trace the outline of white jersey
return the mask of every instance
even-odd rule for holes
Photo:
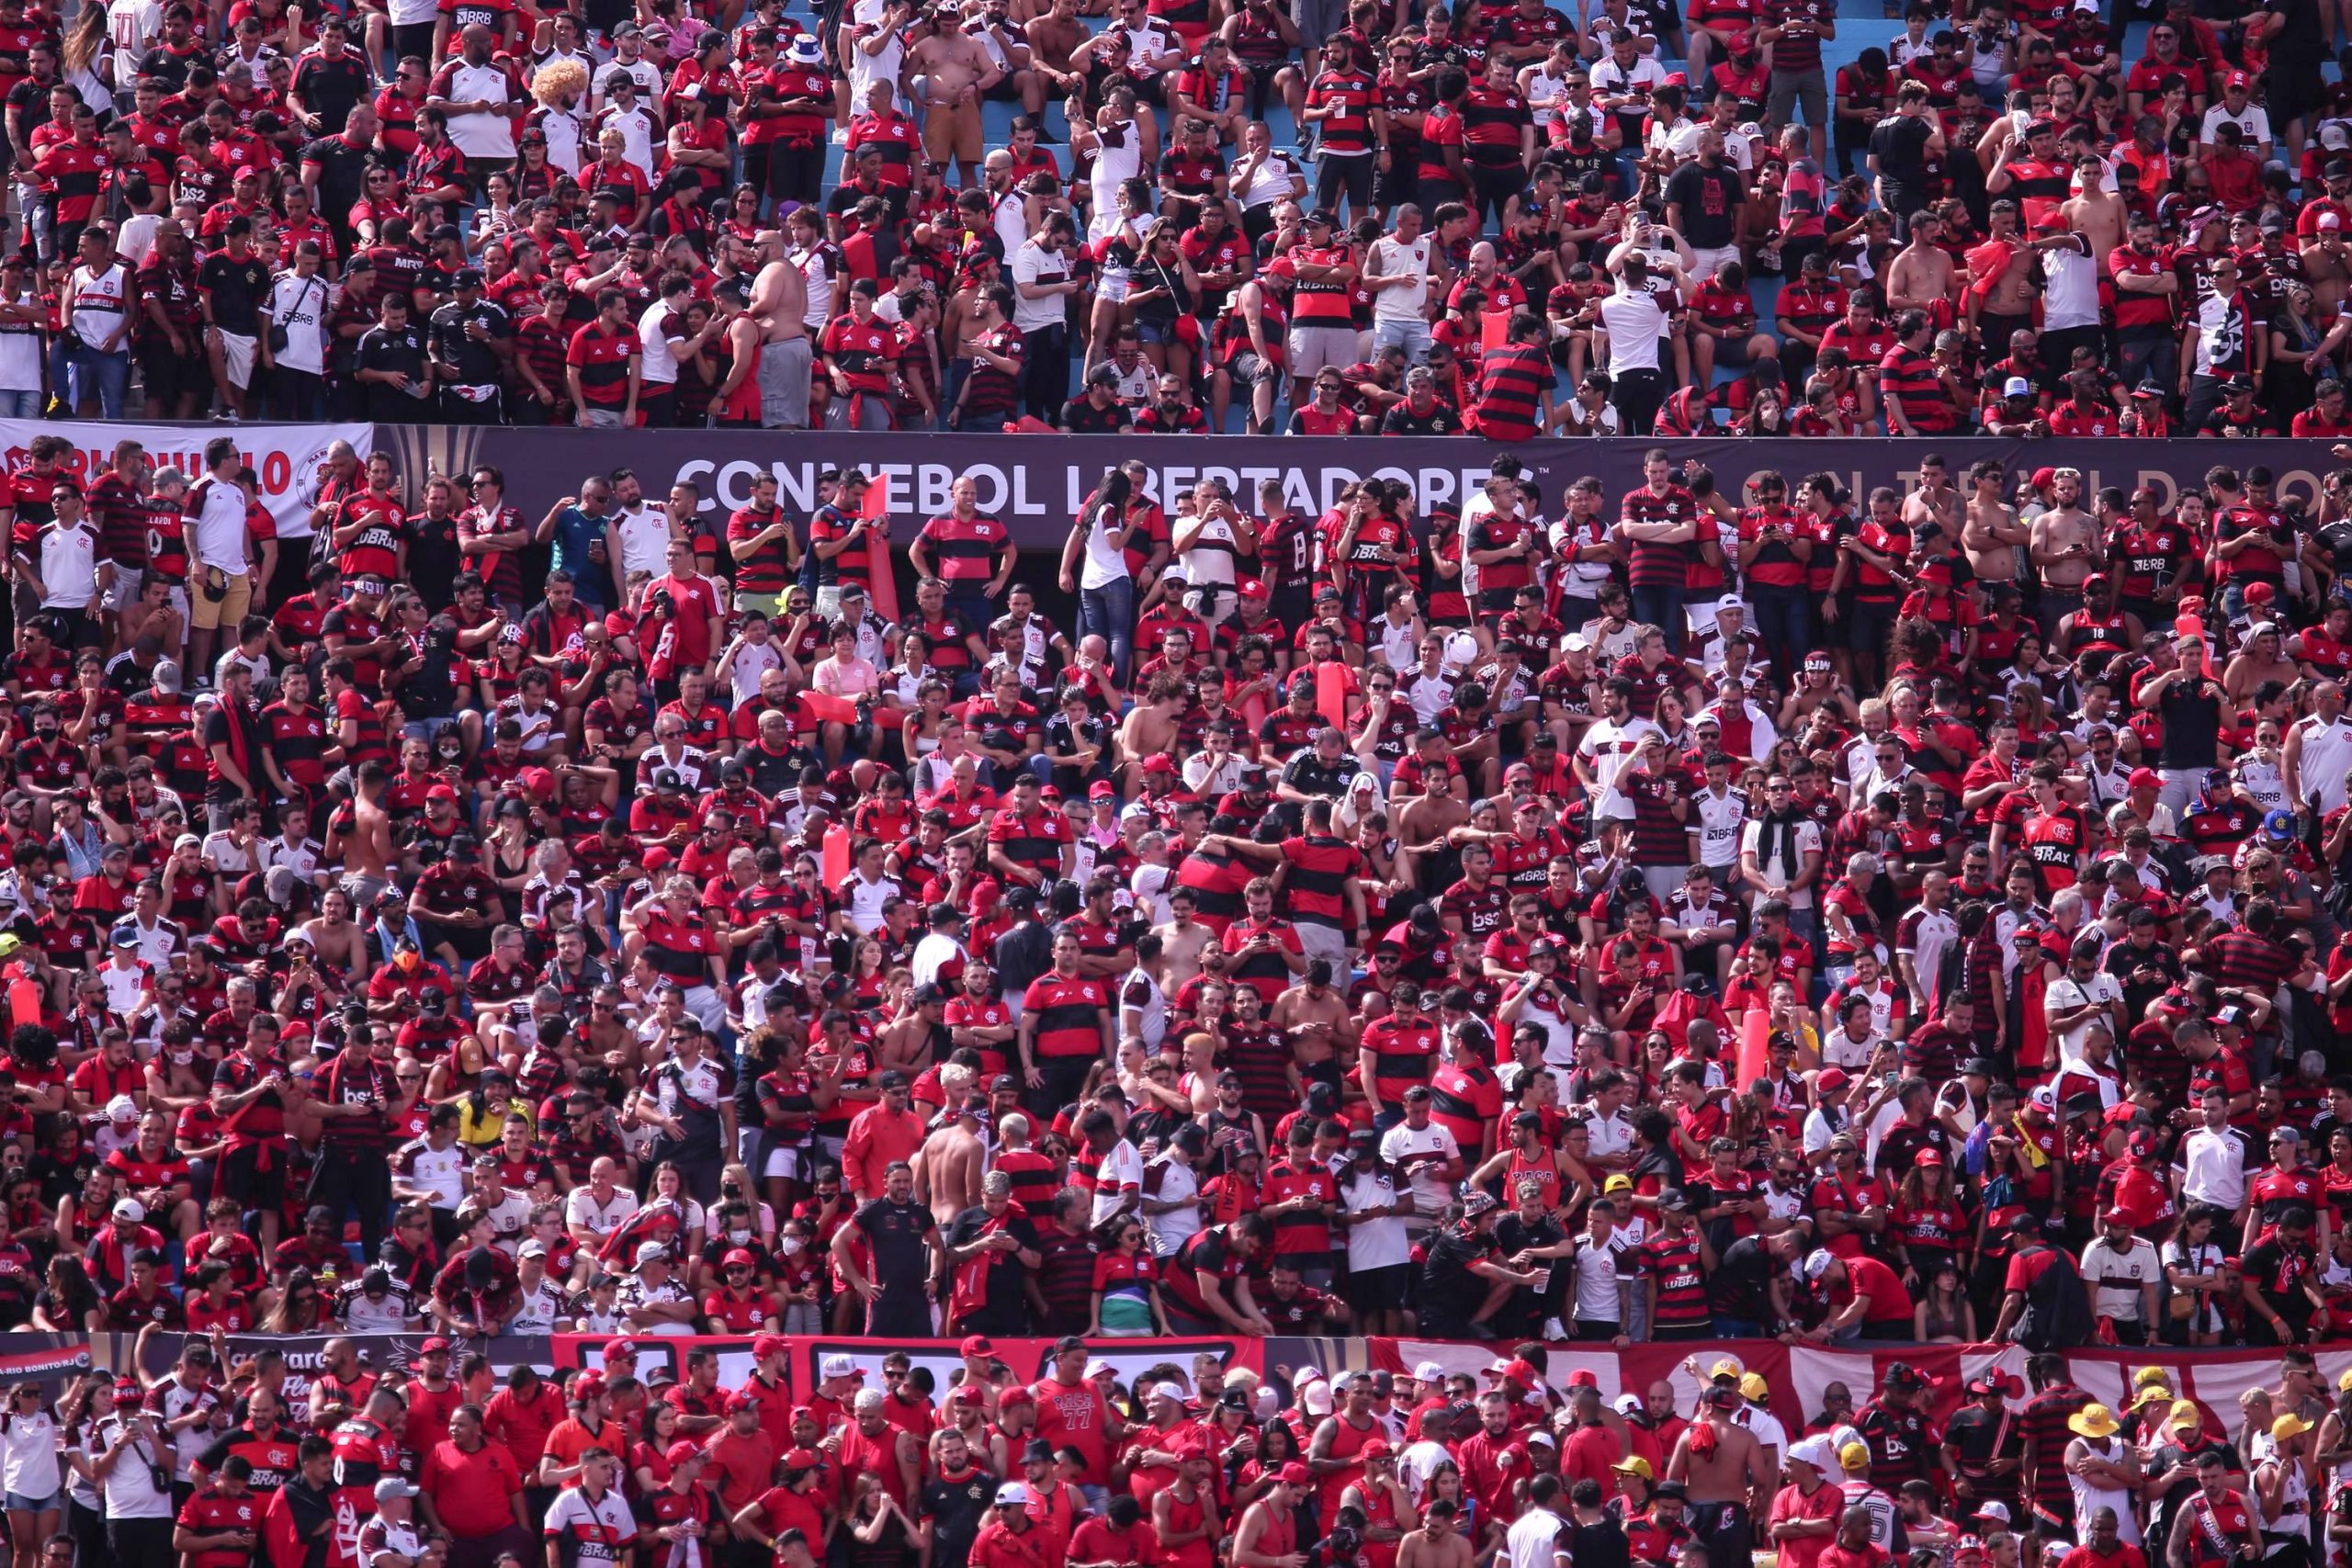
[[[616,1568],[629,1560],[638,1531],[633,1512],[616,1490],[607,1489],[601,1497],[592,1501],[582,1488],[573,1485],[562,1491],[549,1508],[542,1527],[545,1538],[561,1543],[564,1568]]]

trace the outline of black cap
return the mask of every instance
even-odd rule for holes
[[[458,269],[452,277],[453,287],[461,288],[479,288],[484,286],[484,277],[481,269],[469,266]]]
[[[458,240],[462,238],[461,232],[455,224],[443,223],[432,230],[429,238],[435,243],[444,240]]]

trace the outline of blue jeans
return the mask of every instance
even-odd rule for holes
[[[967,591],[958,592],[951,591],[946,597],[946,608],[963,618],[967,629],[987,642],[990,640],[989,628],[997,615],[996,606],[985,592]]]
[[[1634,621],[1656,626],[1663,633],[1668,650],[1679,658],[1684,644],[1684,632],[1687,622],[1683,592],[1681,585],[1637,585],[1630,589]]]
[[[0,418],[32,419],[40,417],[42,407],[42,393],[38,389],[28,390],[0,390]]]
[[[77,341],[69,343],[67,352],[72,381],[72,402],[75,410],[95,392],[101,408],[101,416],[109,420],[120,420],[130,378],[130,355],[127,349],[107,354]]]
[[[1799,670],[1810,648],[1813,610],[1812,596],[1808,589],[1750,583],[1748,597],[1756,617],[1758,633],[1773,668],[1788,678]]]
[[[1128,682],[1135,615],[1135,583],[1133,578],[1123,574],[1098,589],[1080,589],[1079,620],[1080,636],[1098,635],[1105,638],[1113,665],[1114,683],[1123,687]]]

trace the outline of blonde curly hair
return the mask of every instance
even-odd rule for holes
[[[534,97],[542,107],[553,109],[562,107],[565,94],[571,94],[574,104],[585,101],[589,80],[587,70],[576,61],[554,60],[542,66],[533,78],[531,89]]]

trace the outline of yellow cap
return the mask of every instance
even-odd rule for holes
[[[1871,1451],[1864,1442],[1856,1441],[1846,1444],[1838,1450],[1840,1463],[1845,1470],[1860,1470],[1867,1468],[1871,1461]]]
[[[2156,1366],[2146,1366],[2136,1370],[2133,1376],[2133,1386],[2137,1388],[2164,1383],[2169,1375],[2164,1368]]]
[[[2078,1435],[2094,1438],[2102,1438],[2114,1433],[2120,1426],[2109,1408],[2101,1404],[2092,1404],[2086,1406],[2068,1421],[2069,1428]]]
[[[1615,1462],[1611,1468],[1617,1472],[1639,1476],[1645,1481],[1654,1479],[1654,1472],[1647,1460],[1639,1456],[1633,1456]]]
[[[2146,1404],[2161,1402],[2170,1403],[2174,1396],[2168,1388],[2156,1384],[2150,1384],[2139,1390],[2127,1407],[2135,1410]]]
[[[1604,1193],[1611,1193],[1622,1191],[1632,1191],[1634,1184],[1628,1176],[1620,1174],[1608,1177],[1604,1182]]]
[[[2196,1402],[2188,1399],[2181,1399],[2173,1404],[2167,1416],[2167,1424],[2175,1427],[2201,1427],[2203,1423],[2203,1415]]]
[[[1742,1363],[1735,1358],[1725,1356],[1718,1359],[1710,1369],[1710,1378],[1739,1377],[1744,1370]]]
[[[2312,1429],[2312,1424],[2291,1411],[2277,1417],[2270,1429],[2272,1437],[2276,1439],[2284,1440],[2305,1434]]]
[[[1769,1397],[1769,1384],[1761,1375],[1750,1371],[1740,1378],[1739,1386],[1742,1395],[1752,1401],[1761,1402]]]

